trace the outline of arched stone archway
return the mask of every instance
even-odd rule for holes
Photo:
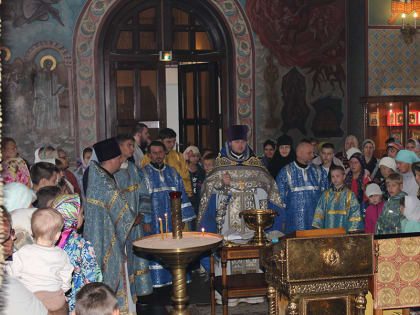
[[[74,76],[76,101],[78,112],[77,120],[79,133],[78,140],[79,149],[91,145],[98,140],[98,116],[98,93],[99,89],[98,76],[98,39],[103,23],[116,4],[118,0],[88,0],[85,5],[80,15],[75,28],[73,43]],[[234,45],[233,58],[235,65],[234,85],[236,89],[234,97],[235,115],[235,123],[247,124],[250,128],[250,139],[255,143],[255,109],[254,86],[254,47],[251,34],[251,29],[244,12],[238,0],[208,0],[218,11],[224,20]]]

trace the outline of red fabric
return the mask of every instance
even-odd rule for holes
[[[375,231],[376,223],[380,214],[382,212],[385,201],[383,200],[382,202],[377,205],[373,205],[371,204],[366,208],[365,221],[365,233],[374,233]]]
[[[78,195],[81,196],[81,191],[78,185],[77,179],[76,178],[72,172],[69,170],[67,169],[64,171],[66,179],[73,185],[74,189],[74,193],[80,194]]]
[[[363,180],[363,193],[364,191],[363,200],[364,202],[368,200],[368,199],[365,193],[366,189],[366,185],[371,181],[369,177],[365,175],[364,179]],[[352,181],[351,189],[355,195],[356,196],[358,196],[357,179],[353,178]]]

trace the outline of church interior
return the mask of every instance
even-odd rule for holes
[[[176,132],[175,152],[183,152],[192,145],[218,153],[231,139],[231,125],[245,125],[247,145],[258,156],[263,156],[267,139],[275,140],[283,135],[288,135],[296,146],[303,139],[315,139],[317,144],[332,143],[337,152],[346,151],[346,136],[353,135],[365,146],[364,139],[372,139],[377,160],[389,153],[388,139],[392,138],[404,148],[411,138],[420,146],[420,37],[419,26],[420,0],[4,0],[0,2],[1,18],[1,137],[13,138],[20,156],[30,165],[37,163],[35,149],[49,146],[66,152],[70,171],[83,162],[85,149],[105,139],[131,133],[139,122],[147,126],[152,140],[158,139],[160,130],[170,128]],[[283,238],[266,239],[262,229],[259,216],[252,245],[239,250],[227,243],[211,245],[187,259],[179,253],[165,256],[173,271],[174,285],[153,288],[152,294],[137,297],[137,314],[158,315],[242,314],[367,315],[420,314],[420,233],[376,236],[371,233],[346,234],[344,230],[294,231]],[[259,261],[260,272],[249,279],[227,276],[233,282],[225,284],[226,264],[229,272],[235,258]],[[200,261],[210,249],[218,255],[217,264],[211,257],[209,272],[203,272]],[[193,232],[184,230],[184,241],[190,232],[211,238],[213,230]],[[262,303],[238,303],[250,297],[264,296]],[[170,234],[162,214],[159,234]],[[156,252],[134,242],[134,251]],[[242,191],[248,180],[239,179],[238,189]],[[215,291],[222,296],[221,305],[216,303]],[[214,265],[224,272],[215,276]],[[239,300],[228,306],[227,298]],[[122,308],[120,314],[134,314]]]

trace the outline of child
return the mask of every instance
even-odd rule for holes
[[[354,193],[344,185],[345,173],[344,168],[340,166],[332,166],[330,169],[332,185],[330,189],[324,191],[319,200],[315,212],[312,226],[316,228],[335,228],[344,227],[347,233],[363,232],[363,224],[360,206]]]
[[[49,311],[54,312],[62,311],[64,315],[68,313],[67,305],[64,293],[70,289],[73,269],[74,269],[65,251],[54,245],[60,237],[63,224],[63,219],[57,210],[49,208],[43,208],[34,212],[31,219],[31,227],[35,242],[33,245],[26,245],[13,254],[13,261],[6,265],[6,269],[9,274],[17,278],[32,292],[37,296]]]
[[[212,169],[213,169],[217,155],[213,153],[210,153],[205,156],[204,156],[202,160],[202,164],[207,176]]]
[[[401,175],[394,173],[395,174],[390,174],[386,180],[387,189],[390,195],[390,197],[385,203],[382,211],[377,221],[375,229],[375,234],[396,234],[401,233],[401,226],[400,221],[401,217],[400,208],[400,199],[407,194],[401,190],[403,185]]]
[[[32,166],[30,170],[30,174],[33,185],[33,189],[36,193],[40,188],[47,186],[55,186],[57,183],[58,170],[55,165],[47,162],[38,162]]]
[[[406,196],[400,199],[400,210],[403,217],[401,220],[401,227],[403,233],[409,233],[420,232],[420,201],[417,197],[413,196]]]
[[[58,196],[52,203],[51,207],[55,209],[60,213],[64,220],[64,228],[58,246],[66,252],[70,259],[71,264],[74,266],[73,285],[70,293],[68,296],[69,309],[71,313],[75,306],[75,296],[82,286],[88,283],[102,281],[102,274],[97,262],[94,249],[90,242],[86,241],[77,231],[83,224],[83,210],[80,204],[80,198],[78,194],[68,195],[64,194]]]
[[[375,181],[378,179],[377,182],[379,185],[381,190],[382,190],[384,198],[386,201],[390,197],[386,187],[386,179],[390,174],[395,173],[396,173],[397,168],[396,163],[394,159],[389,157],[384,157],[379,161],[380,172],[379,172],[381,176],[376,178]]]
[[[54,201],[57,196],[61,194],[61,188],[57,186],[46,186],[38,190],[36,194],[37,198],[37,206],[40,208],[46,208],[51,207],[52,202]]]
[[[371,182],[366,187],[366,194],[368,198],[369,204],[366,210],[365,223],[365,233],[374,233],[377,220],[382,211],[385,202],[382,197],[382,192],[379,186],[375,183]]]
[[[198,148],[194,146],[189,146],[183,153],[184,157],[187,162],[187,166],[190,174],[192,190],[192,196],[190,199],[191,203],[196,214],[198,217],[198,211],[200,200],[201,187],[204,181],[206,173],[203,168],[199,165],[200,157],[200,152]]]
[[[76,296],[76,307],[72,314],[73,315],[119,315],[118,303],[114,293],[113,292],[110,287],[103,283],[96,282],[94,283],[90,283],[83,286]]]

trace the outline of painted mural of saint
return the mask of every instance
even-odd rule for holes
[[[59,127],[60,123],[60,112],[59,95],[64,92],[65,88],[59,83],[57,74],[54,70],[56,67],[56,60],[53,56],[47,55],[42,57],[40,62],[41,70],[36,74],[34,82],[34,102],[33,111],[35,122],[35,127],[39,129],[55,129]]]

